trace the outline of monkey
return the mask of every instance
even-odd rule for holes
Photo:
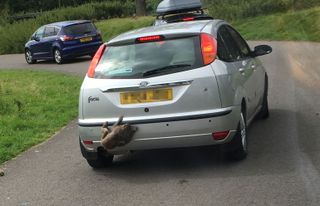
[[[119,146],[123,146],[127,144],[131,141],[134,134],[137,130],[137,128],[126,123],[127,124],[121,124],[123,120],[123,116],[120,116],[118,120],[109,130],[108,126],[108,122],[104,123],[101,129],[101,143],[103,147],[107,150],[114,149],[114,148]]]

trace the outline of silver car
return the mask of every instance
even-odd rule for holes
[[[252,51],[240,34],[227,23],[221,20],[202,20],[175,23],[145,28],[125,33],[102,45],[93,59],[81,88],[79,106],[79,137],[82,154],[87,160],[90,166],[96,168],[111,165],[114,154],[120,154],[127,151],[168,148],[188,147],[220,144],[222,152],[229,158],[236,160],[244,159],[247,155],[247,126],[258,116],[264,118],[268,117],[268,76],[263,66],[257,56],[265,55],[272,51],[271,47],[264,45],[258,46]],[[101,142],[101,127],[106,120],[111,125],[116,122],[122,114],[125,122],[138,128],[130,143],[110,150],[103,149]]]

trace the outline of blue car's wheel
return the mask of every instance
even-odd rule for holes
[[[59,49],[55,49],[53,53],[54,55],[54,59],[57,64],[59,64],[63,63],[63,59],[61,53]]]
[[[26,61],[28,64],[32,64],[36,63],[36,60],[34,59],[32,54],[30,50],[28,49],[26,49],[25,52],[25,57]]]

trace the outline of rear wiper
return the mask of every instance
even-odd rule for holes
[[[192,65],[188,64],[176,64],[174,65],[170,65],[163,67],[158,68],[147,71],[143,73],[142,74],[143,77],[149,76],[160,73],[165,71],[179,68],[189,67]]]

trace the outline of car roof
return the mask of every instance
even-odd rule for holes
[[[89,20],[73,20],[71,21],[66,21],[56,22],[49,24],[45,25],[48,26],[54,26],[63,27],[72,25],[77,24],[92,22]]]
[[[213,28],[214,27],[218,24],[225,21],[214,19],[216,20],[206,20],[192,21],[175,23],[167,24],[156,26],[152,26],[139,29],[127,32],[120,35],[112,39],[108,42],[107,41],[107,45],[119,44],[124,43],[129,43],[129,41],[141,37],[145,36],[162,35],[166,36],[169,35],[175,35],[179,36],[191,34],[197,34],[201,33],[204,28],[209,24],[211,24]]]

